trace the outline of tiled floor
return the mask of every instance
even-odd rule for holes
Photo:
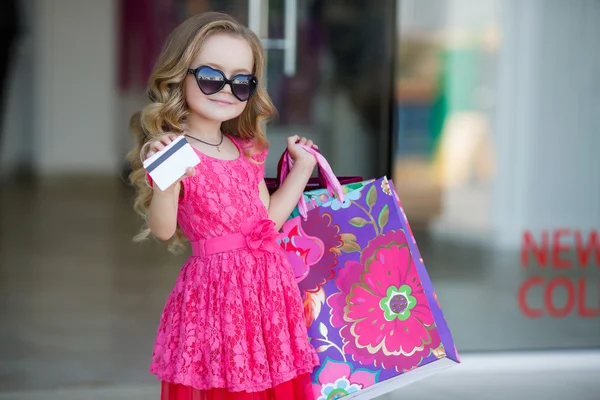
[[[131,210],[131,193],[120,181],[78,180],[47,182],[42,185],[13,184],[0,187],[0,399],[148,399],[155,398],[155,382],[147,369],[158,316],[185,256],[172,256],[156,243],[134,244],[131,240],[140,223]],[[529,349],[583,349],[600,347],[600,317],[584,318],[572,315],[562,319],[544,318],[531,320],[522,316],[517,303],[517,289],[530,272],[520,268],[517,254],[503,254],[437,242],[419,233],[417,240],[459,349],[468,360],[469,352]],[[529,390],[530,394],[550,387],[545,399],[558,398],[589,399],[584,394],[589,392],[600,393],[598,367],[553,370],[545,373],[510,371],[476,374],[476,368],[466,369],[467,363],[455,368],[465,373],[448,371],[401,390],[402,398],[445,398],[468,399],[459,392],[477,394],[477,399],[520,398],[514,390]],[[585,271],[588,285],[587,305],[600,305],[598,269]],[[541,306],[544,293],[540,290],[532,292],[530,303]],[[559,388],[562,376],[571,391]],[[37,390],[38,395],[24,394],[23,390]],[[473,355],[472,366],[483,361]],[[422,396],[419,390],[426,390],[430,397]]]

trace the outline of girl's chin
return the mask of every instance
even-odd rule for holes
[[[219,122],[224,122],[235,118],[239,116],[243,111],[232,106],[226,107],[216,106],[218,107],[211,107],[208,109],[201,110],[201,112],[197,112],[198,116],[210,121]]]

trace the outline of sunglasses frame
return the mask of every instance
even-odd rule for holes
[[[228,79],[224,72],[216,68],[206,65],[201,65],[194,69],[189,68],[187,71],[188,74],[192,74],[194,77],[200,90],[206,95],[211,95],[217,93],[223,89],[225,85],[229,84],[233,95],[241,102],[249,101],[256,91],[258,87],[258,79],[255,75],[251,74],[238,74],[232,77],[232,79]],[[200,80],[197,74],[203,68],[207,68],[220,74],[223,78],[222,85],[216,91],[212,92],[206,92],[201,86]],[[240,98],[236,92],[233,84],[236,79],[241,76],[249,78],[249,83],[254,82],[255,84],[253,90],[252,87],[249,88],[250,92],[248,98],[244,100]]]

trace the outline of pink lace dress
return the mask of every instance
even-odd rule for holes
[[[205,399],[313,399],[309,374],[319,362],[315,351],[308,339],[299,289],[285,254],[276,244],[274,227],[259,197],[258,184],[264,176],[264,165],[254,163],[243,155],[243,141],[230,137],[240,151],[240,158],[229,161],[216,159],[199,152],[201,162],[196,168],[196,175],[182,180],[183,191],[179,205],[178,222],[192,245],[193,254],[184,265],[167,300],[159,324],[150,370],[162,383],[162,399],[178,400]],[[254,157],[260,163],[266,158],[266,153]]]

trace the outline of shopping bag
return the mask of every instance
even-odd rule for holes
[[[300,215],[288,219],[282,228],[279,244],[286,252],[295,270],[305,309],[306,322],[311,342],[316,349],[321,363],[311,375],[316,400],[347,398],[371,399],[460,362],[457,350],[393,184],[385,177],[367,183],[357,190],[351,201],[322,156],[318,161],[325,174],[327,190],[334,193],[335,199],[308,210],[303,196],[299,204]]]
[[[278,175],[276,178],[270,177],[265,178],[265,182],[270,194],[273,194],[279,187],[283,181],[284,178],[281,174],[285,162],[286,168],[290,165],[291,159],[288,151],[285,150],[279,160],[277,169]],[[311,177],[308,182],[305,188],[305,192],[318,191],[326,187],[326,182],[324,178],[324,172],[321,165],[318,165],[318,173],[317,177]],[[342,185],[363,182],[363,178],[359,176],[346,176],[337,178]],[[313,152],[319,153],[320,152],[312,147]]]
[[[357,181],[355,182],[342,184],[342,188],[344,193],[344,200],[342,201],[338,200],[334,194],[331,194],[329,190],[325,188],[321,188],[305,191],[303,196],[307,206],[307,211],[308,211],[321,206],[332,201],[331,207],[335,210],[343,207],[356,196],[359,196],[358,192],[367,184],[374,181],[372,178],[371,180],[361,181]],[[301,215],[297,205],[288,219]]]

